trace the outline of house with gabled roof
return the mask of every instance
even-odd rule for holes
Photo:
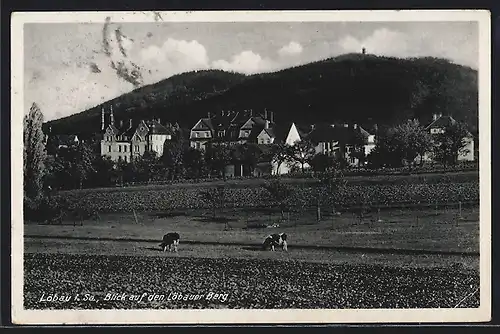
[[[210,118],[201,118],[195,125],[191,130],[190,135],[190,147],[197,149],[205,149],[207,144],[210,140],[214,138],[215,131]]]
[[[67,148],[77,145],[81,142],[80,138],[76,134],[70,135],[63,135],[65,134],[56,135],[52,134],[49,126],[49,133],[44,136],[45,145],[46,149],[48,155],[52,155],[57,156],[60,149]]]
[[[224,110],[219,113],[214,115],[209,113],[207,118],[202,118],[191,128],[190,139],[190,147],[204,150],[209,142],[215,144],[220,143],[224,143],[232,145],[236,144],[253,143],[258,143],[258,136],[263,129],[270,128],[273,124],[271,120],[267,118],[267,110],[264,116],[254,116],[252,110],[238,111],[232,111]]]
[[[276,124],[271,128],[265,128],[260,131],[257,137],[258,139],[258,145],[264,153],[263,156],[267,158],[260,162],[254,172],[255,176],[267,175],[269,174],[280,175],[289,173],[295,164],[290,162],[285,162],[279,163],[273,159],[271,152],[272,144],[282,146],[280,147],[292,146],[301,141],[304,136],[304,132],[298,129],[298,128],[294,122],[287,122],[282,124]]]
[[[307,137],[315,146],[316,152],[330,156],[345,159],[351,166],[359,166],[361,152],[366,156],[375,148],[375,135],[370,133],[362,127],[357,124],[351,124],[345,123],[343,124],[315,124],[312,130]]]
[[[440,112],[439,114],[433,114],[433,119],[425,128],[431,135],[431,137],[436,138],[440,134],[444,133],[446,128],[458,122],[450,115],[443,116]],[[457,161],[474,161],[474,136],[467,130],[467,135],[463,138],[464,146],[462,150],[458,154]],[[425,161],[433,161],[433,155],[431,152],[424,154],[423,159]],[[421,157],[417,157],[418,160]]]
[[[104,131],[101,142],[101,155],[110,157],[114,161],[118,161],[131,162],[133,159],[143,155],[147,151],[154,151],[159,156],[163,155],[163,149],[165,141],[172,139],[174,132],[173,127],[161,125],[160,120],[141,120],[135,124],[133,120],[129,119],[127,123],[121,120],[117,126],[115,122],[112,107],[111,108],[109,118],[109,122],[106,127],[104,109],[102,110],[101,125],[101,129]]]

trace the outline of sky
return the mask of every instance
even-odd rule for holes
[[[36,102],[44,114],[45,120],[53,120],[83,111],[141,86],[151,84],[176,74],[194,70],[209,69],[220,69],[248,74],[274,71],[351,52],[361,52],[363,46],[368,54],[402,57],[432,56],[445,58],[457,64],[478,68],[478,22],[260,22],[256,23],[246,22],[146,22],[135,23],[106,21],[99,23],[29,23],[24,25],[24,96],[25,108]]]

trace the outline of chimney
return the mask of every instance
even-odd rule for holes
[[[265,129],[268,129],[269,127],[269,120],[265,119]]]
[[[357,129],[357,124],[353,124],[353,128],[356,129]]]
[[[253,109],[250,109],[250,117],[253,117]]]
[[[110,114],[110,121],[112,125],[115,125],[114,120],[113,107],[111,104],[110,109],[111,109]]]
[[[271,110],[270,115],[270,122],[273,123],[274,123],[274,118],[273,120],[274,116],[274,114]]]
[[[158,118],[157,121],[160,125],[161,123],[161,118]]]
[[[344,128],[348,128],[349,123],[348,125],[348,123],[344,123]]]
[[[129,129],[133,128],[132,127],[132,119],[129,119]]]
[[[335,127],[335,124],[331,124],[330,127],[333,128]]]
[[[265,108],[264,113],[264,119],[267,120],[268,119],[267,116],[267,108]]]
[[[366,49],[364,46],[362,49],[362,54],[366,54]]]
[[[104,107],[102,107],[101,110],[101,131],[103,131],[105,127],[105,118]]]
[[[120,120],[119,125],[120,123],[120,128],[123,128],[123,120]]]
[[[211,113],[209,112],[207,113],[209,120],[211,117]]]

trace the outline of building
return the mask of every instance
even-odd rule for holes
[[[209,113],[207,118],[200,119],[192,128],[190,134],[190,146],[196,149],[205,150],[208,143],[225,143],[231,145],[249,143],[272,143],[273,113],[265,110],[263,115],[253,115],[253,111],[249,110],[243,111],[222,111],[218,114],[213,115]]]
[[[77,146],[81,141],[78,135],[55,135],[51,134],[51,130],[49,127],[49,134],[45,136],[45,142],[47,154],[56,156],[60,150],[64,148],[68,148],[73,146]]]
[[[158,156],[163,155],[163,149],[165,141],[172,139],[175,129],[171,126],[165,126],[160,123],[160,120],[140,120],[136,125],[131,118],[125,123],[122,119],[116,127],[113,111],[111,106],[109,117],[109,121],[106,126],[105,112],[102,109],[101,118],[101,130],[103,132],[100,148],[101,155],[109,157],[114,161],[118,161],[131,162],[133,159],[143,155],[147,151],[151,151],[156,152]]]
[[[273,112],[264,110],[263,114],[254,115],[253,110],[247,110],[238,112],[232,111],[223,111],[219,114],[215,115],[208,114],[208,117],[200,119],[192,128],[190,134],[190,146],[193,148],[203,150],[210,144],[214,145],[221,143],[232,145],[251,143],[257,145],[261,152],[261,157],[269,157],[270,150],[272,144],[286,144],[292,147],[304,135],[293,122],[280,125],[274,123],[274,117]],[[255,176],[274,174],[285,174],[289,172],[293,164],[285,163],[278,164],[270,159],[264,158],[257,165],[253,172]],[[245,166],[236,164],[231,164],[226,167],[226,175],[230,177],[248,175],[249,171]]]
[[[319,124],[313,125],[312,131],[308,134],[307,138],[315,145],[316,153],[338,158],[343,158],[352,166],[359,166],[362,161],[361,157],[366,157],[375,147],[375,135],[369,132],[357,124],[351,124],[346,123],[342,124]]]
[[[425,128],[434,138],[438,135],[444,133],[446,128],[456,123],[456,121],[453,117],[448,115],[444,116],[441,114],[434,114],[432,122]],[[458,153],[457,161],[474,161],[474,138],[472,134],[468,132],[466,137],[462,138],[465,144],[464,148]],[[433,155],[431,152],[424,154],[423,161],[434,161]],[[415,158],[420,160],[420,157]]]
[[[294,167],[298,167],[300,166],[296,163],[285,161],[279,163],[275,158],[274,160],[270,151],[273,144],[281,146],[283,148],[289,146],[294,146],[298,141],[299,143],[306,134],[306,133],[298,128],[298,126],[293,122],[290,122],[282,124],[276,124],[271,128],[265,128],[260,131],[258,135],[258,145],[263,153],[263,156],[268,158],[262,160],[257,166],[254,171],[254,176],[259,176],[272,174],[273,175],[281,175],[289,173]]]

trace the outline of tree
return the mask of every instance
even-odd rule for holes
[[[221,211],[220,212],[224,209],[226,201],[227,194],[226,193],[226,188],[223,186],[219,186],[207,189],[200,192],[200,197],[208,206],[212,208],[213,212],[213,218],[216,218],[217,209]]]
[[[327,171],[328,168],[332,167],[332,166],[334,162],[334,158],[331,156],[327,155],[323,153],[318,153],[320,154],[316,154],[311,160],[310,163],[313,170],[313,171],[318,172],[323,172]]]
[[[276,173],[278,176],[280,175],[279,170],[282,164],[288,161],[289,161],[291,155],[290,150],[291,150],[291,146],[290,146],[285,143],[275,143],[277,144],[272,144],[271,149],[269,153],[269,159],[272,163],[276,164]]]
[[[183,163],[186,169],[187,175],[188,177],[197,179],[198,178],[206,175],[206,164],[203,155],[201,151],[190,147],[184,152],[183,157]]]
[[[358,160],[358,167],[366,161],[365,146],[364,148],[365,142],[365,138],[361,133],[360,131],[354,131],[354,135],[351,141],[351,150],[349,154],[349,157],[354,158]]]
[[[314,144],[308,140],[302,140],[293,145],[289,151],[289,160],[296,162],[300,164],[302,173],[306,172],[305,171],[305,164],[309,164],[315,155],[316,153]]]
[[[467,143],[466,139],[469,135],[466,125],[463,123],[457,121],[444,128],[443,132],[436,135],[434,150],[435,159],[442,162],[445,166],[448,164],[456,164],[459,154],[464,154],[469,152],[466,148]]]
[[[289,199],[293,193],[293,189],[288,185],[284,183],[279,179],[277,179],[267,182],[262,187],[268,191],[269,197],[271,201],[276,203],[280,209],[281,213],[282,220],[285,220],[284,213]]]
[[[144,182],[148,182],[152,180],[156,176],[159,174],[159,170],[160,166],[158,157],[156,151],[148,151],[150,150],[144,152],[142,156],[138,158],[134,162],[137,169],[137,175],[139,180]]]
[[[224,170],[226,166],[230,163],[231,159],[231,151],[228,145],[224,143],[219,143],[215,144],[211,144],[207,146],[205,153],[205,159],[207,163],[211,170],[217,173],[217,174],[225,179],[225,175]]]
[[[316,186],[314,194],[316,198],[317,206],[317,220],[320,221],[321,219],[321,205],[329,205],[332,207],[332,211],[335,211],[335,204],[336,206],[335,198],[340,198],[339,193],[344,190],[347,183],[341,170],[338,168],[321,175],[316,182]],[[335,161],[334,164],[338,166],[339,163]]]
[[[162,162],[165,167],[169,172],[170,179],[173,180],[180,177],[184,174],[183,156],[185,151],[185,141],[182,135],[180,133],[171,140],[165,141],[164,147],[163,154],[161,158]]]
[[[240,144],[236,146],[233,151],[233,158],[235,162],[238,162],[249,167],[249,171],[252,176],[254,171],[262,155],[262,152],[256,144],[250,143],[246,143],[244,144]]]
[[[431,150],[432,140],[431,135],[424,128],[420,126],[419,121],[415,119],[416,120],[410,120],[396,127],[394,135],[395,139],[404,161],[408,164],[412,163],[419,154],[420,156],[420,163],[423,163],[423,157],[427,152]]]
[[[73,164],[73,174],[77,181],[77,183],[80,189],[82,188],[84,183],[91,175],[95,170],[93,165],[94,155],[91,148],[84,142],[80,142],[78,146],[75,147],[75,160]]]
[[[36,201],[40,199],[43,189],[43,180],[46,172],[45,167],[46,154],[44,141],[45,136],[42,130],[42,126],[44,117],[41,111],[36,103],[33,103],[28,114],[24,118],[23,138],[24,142],[23,156],[24,160],[23,169],[24,173],[24,191],[27,197]]]
[[[367,158],[369,164],[372,168],[389,167],[401,167],[403,159],[403,153],[397,139],[395,129],[389,129],[384,133],[380,134],[377,140],[376,146],[370,153]]]
[[[94,186],[103,187],[110,186],[113,182],[112,176],[114,167],[114,163],[109,156],[99,156],[94,159],[93,166],[94,172],[92,178],[92,183]]]

